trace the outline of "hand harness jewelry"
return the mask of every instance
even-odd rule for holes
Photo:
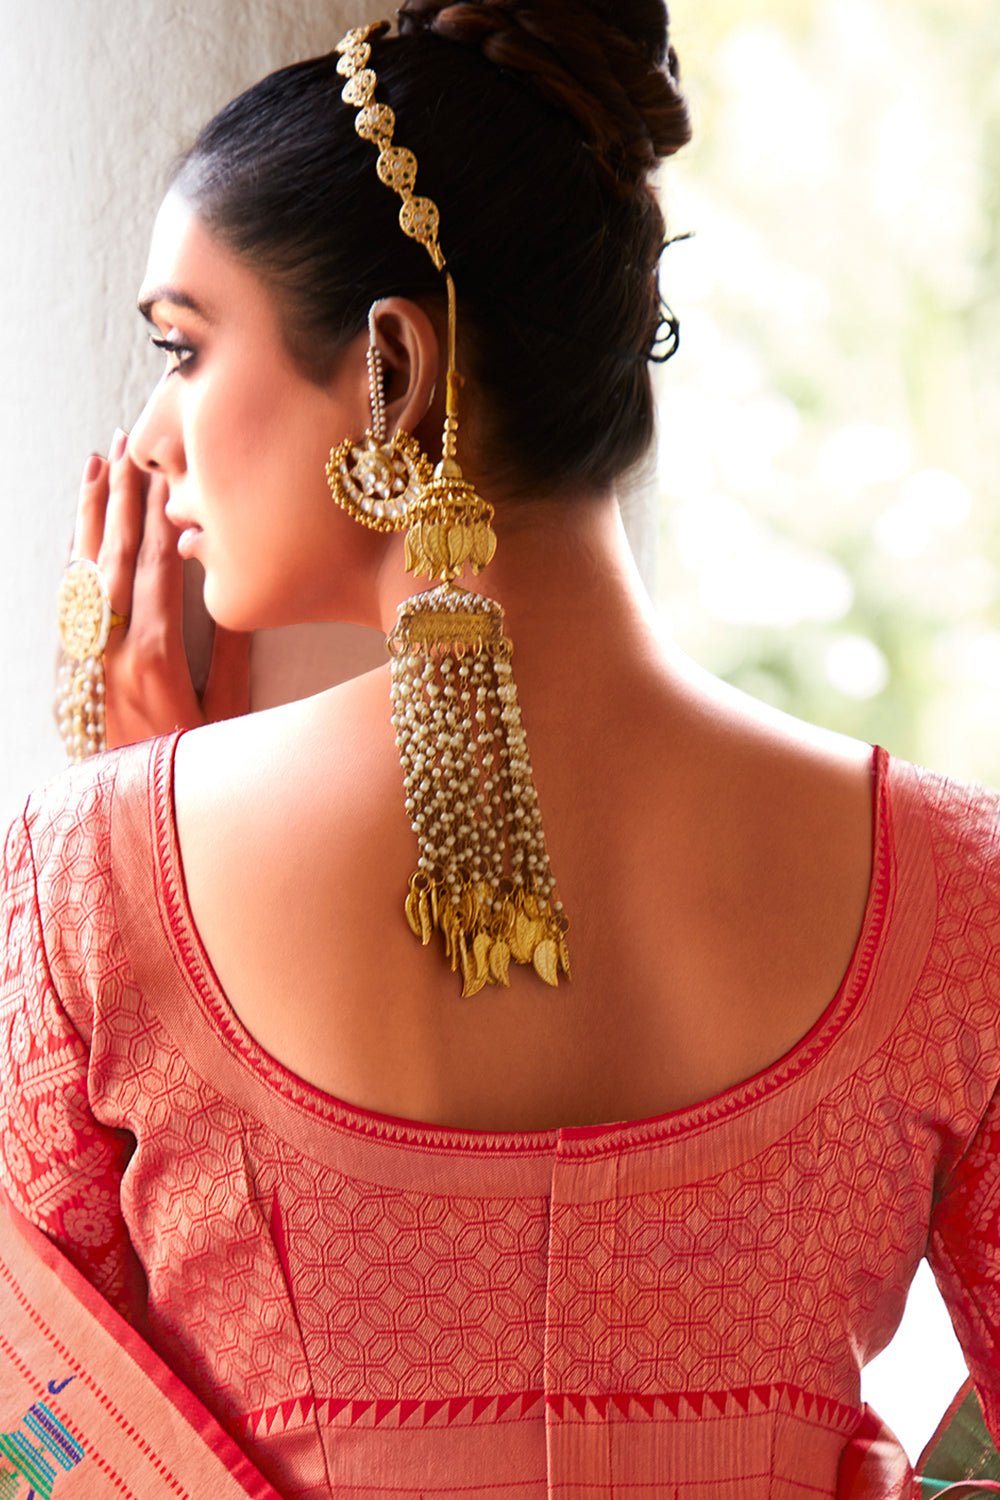
[[[59,730],[70,762],[79,762],[107,747],[105,712],[105,679],[103,658],[111,629],[127,625],[127,617],[113,612],[105,579],[95,562],[77,558],[66,567],[58,594],[58,621],[64,654],[58,670],[55,708]]]
[[[393,144],[394,113],[373,99],[378,77],[370,65],[371,41],[389,28],[384,21],[350,30],[337,47],[344,101],[358,109],[355,131],[378,147],[377,176],[403,199],[399,219],[402,231],[422,245],[446,280],[448,303],[448,367],[442,457],[434,469],[412,436],[400,431],[387,441],[379,355],[372,336],[368,360],[373,424],[359,444],[349,440],[331,451],[326,473],[334,499],[361,523],[381,531],[406,530],[406,569],[435,586],[402,602],[387,645],[391,660],[393,720],[404,778],[405,804],[420,852],[404,906],[409,926],[426,946],[439,930],[453,970],[460,971],[466,997],[491,984],[508,985],[509,963],[530,965],[549,986],[570,973],[566,936],[568,923],[557,900],[511,667],[511,641],[504,635],[502,607],[458,583],[466,565],[478,574],[494,556],[493,509],[463,477],[457,458],[459,374],[456,369],[456,292],[438,241],[439,210],[432,200],[415,195],[417,164],[414,153]]]

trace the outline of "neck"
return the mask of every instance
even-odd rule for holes
[[[581,499],[510,502],[497,509],[494,525],[498,540],[495,557],[479,577],[468,572],[458,581],[462,586],[495,599],[504,608],[507,633],[513,638],[517,660],[526,668],[543,667],[548,658],[565,663],[583,655],[604,664],[657,650],[659,633],[655,614],[635,565],[613,495]],[[383,630],[391,629],[399,602],[429,585],[402,571],[402,542],[388,560],[380,581],[379,602]]]

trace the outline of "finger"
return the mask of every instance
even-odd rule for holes
[[[135,565],[135,587],[133,605],[133,620],[137,626],[158,626],[170,639],[172,648],[181,649],[183,608],[183,563],[177,550],[178,533],[165,516],[165,509],[170,490],[161,475],[154,474],[147,480],[144,523],[141,543]]]
[[[104,530],[97,561],[107,585],[113,609],[128,616],[132,607],[134,578],[137,558],[142,539],[147,477],[133,462],[125,450],[126,435],[119,430],[116,434],[109,460],[108,498],[104,520]]]
[[[233,631],[217,625],[214,634],[211,663],[202,703],[206,721],[211,722],[247,714],[250,707],[250,651],[253,633]]]
[[[99,454],[93,453],[88,457],[83,473],[75,518],[71,554],[72,559],[83,558],[96,562],[103,536],[108,495],[108,464]]]
[[[205,720],[191,677],[183,642],[183,564],[176,551],[177,533],[163,515],[168,491],[162,479],[155,475],[148,484],[144,532],[136,561],[132,613],[127,634],[112,632],[105,655],[108,745],[118,745],[181,728],[194,728]]]

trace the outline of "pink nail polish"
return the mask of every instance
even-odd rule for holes
[[[121,428],[116,428],[112,441],[109,457],[111,462],[116,462],[121,459],[125,452],[127,441],[127,434]]]
[[[84,483],[91,483],[96,480],[100,472],[102,460],[98,454],[92,453],[88,458],[85,467],[83,478]]]

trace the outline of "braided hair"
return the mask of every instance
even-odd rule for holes
[[[538,94],[576,118],[606,183],[614,192],[632,192],[663,156],[673,154],[690,136],[686,106],[677,86],[679,72],[676,54],[667,44],[667,12],[658,4],[631,8],[644,11],[645,29],[634,37],[627,31],[625,17],[610,6],[588,5],[579,0],[537,0],[529,7],[510,0],[486,0],[482,3],[451,3],[447,0],[405,0],[398,13],[400,34],[407,35],[426,29],[443,38],[474,45],[497,67],[514,69],[530,82]]]
[[[441,209],[440,241],[460,298],[460,364],[476,385],[482,462],[509,491],[603,491],[644,452],[654,431],[650,369],[664,325],[656,273],[666,231],[649,173],[691,134],[662,0],[405,0],[398,13],[399,35],[381,37],[372,44],[379,99],[395,111],[399,139],[418,157],[420,189]],[[353,132],[354,109],[342,102],[335,53],[282,69],[231,102],[205,127],[175,173],[173,184],[220,239],[270,281],[280,301],[289,348],[311,379],[328,379],[340,349],[364,328],[370,303],[391,294],[424,300],[443,297],[442,281],[422,249],[399,232],[396,196],[378,181],[372,146]]]

